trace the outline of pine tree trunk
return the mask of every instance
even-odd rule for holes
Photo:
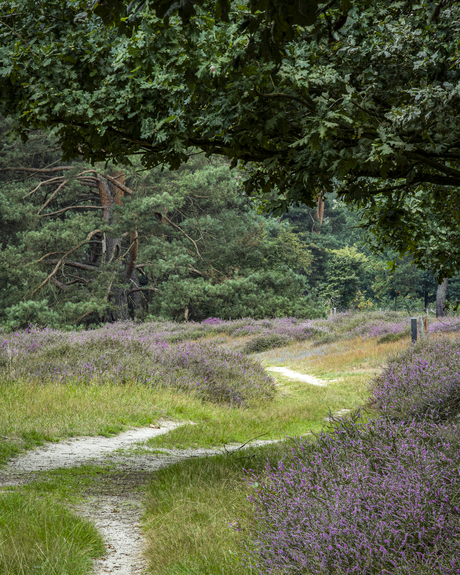
[[[445,307],[447,290],[448,280],[446,277],[441,284],[438,284],[436,298],[436,317],[443,317],[445,314]]]
[[[130,319],[130,303],[134,305],[137,298],[128,298],[129,290],[138,286],[135,280],[135,272],[132,249],[128,257],[128,264],[119,258],[122,254],[122,238],[104,234],[102,252],[102,264],[111,265],[114,270],[115,276],[109,286],[107,296],[110,306],[105,312],[103,320],[107,322],[121,321]],[[102,204],[104,221],[109,224],[114,224],[113,208],[115,204],[122,205],[123,191],[113,183],[99,176],[98,181],[98,188]],[[123,185],[125,178],[124,174],[114,174],[114,178],[118,179]]]

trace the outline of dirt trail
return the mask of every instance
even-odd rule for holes
[[[142,452],[137,454],[128,452],[135,444],[168,432],[183,424],[164,420],[155,427],[133,429],[113,437],[81,437],[47,445],[13,459],[6,469],[0,471],[0,487],[23,485],[39,479],[42,472],[60,468],[78,467],[84,465],[110,465],[110,473],[100,475],[84,493],[85,503],[72,507],[74,511],[93,521],[106,540],[107,554],[95,561],[94,570],[95,575],[110,573],[121,575],[141,575],[146,572],[147,565],[143,557],[144,543],[140,526],[140,518],[142,507],[142,487],[152,478],[152,472],[184,459],[209,456],[224,452],[222,448],[207,449],[201,448],[180,450],[174,449],[150,450],[142,445]],[[253,441],[251,445],[264,445],[273,441]],[[240,446],[227,446],[227,450],[236,449]]]
[[[132,429],[113,437],[80,437],[49,444],[24,454],[12,460],[6,469],[0,471],[0,487],[23,485],[44,477],[40,474],[49,470],[90,465],[109,466],[110,472],[98,475],[84,493],[85,503],[72,507],[74,511],[93,521],[106,540],[106,555],[96,560],[94,566],[94,575],[103,575],[110,573],[121,575],[142,575],[147,571],[147,565],[143,557],[144,544],[140,523],[142,507],[142,490],[151,478],[153,472],[182,460],[194,457],[205,457],[242,448],[238,445],[209,449],[202,448],[181,450],[173,449],[150,449],[142,445],[142,450],[130,451],[137,444],[166,433],[185,423],[161,421],[154,427]],[[267,367],[267,371],[274,371],[293,379],[324,387],[328,382],[282,367]],[[276,441],[251,441],[250,446],[264,445]]]
[[[329,381],[322,380],[308,374],[304,374],[290,369],[285,367],[265,367],[266,371],[270,371],[279,373],[289,378],[308,383],[313,385],[320,386],[327,386],[328,382]],[[328,380],[333,381],[335,380]]]

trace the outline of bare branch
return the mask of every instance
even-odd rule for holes
[[[196,243],[181,227],[174,223],[166,217],[167,216],[162,215],[162,218],[175,228],[179,230],[194,246],[197,254],[200,259],[202,259],[202,257],[198,249],[198,247]]]
[[[66,261],[62,264],[66,266],[72,267],[86,271],[98,271],[99,267],[94,265],[79,263],[81,262],[70,261]],[[61,260],[54,259],[50,259],[52,260],[47,260],[43,263],[52,264],[56,264]],[[86,242],[89,243],[91,242]]]
[[[65,253],[66,252],[59,251],[57,252],[51,252],[45,255],[35,262],[33,263],[36,264],[42,262],[43,260],[52,255],[56,255]],[[58,260],[57,259],[54,263],[57,263]],[[46,262],[48,263],[52,263],[53,262]]]
[[[158,292],[160,291],[156,288],[137,288],[135,289],[130,290],[126,293],[130,294],[136,292],[149,291]]]
[[[65,290],[69,288],[70,284],[66,284],[61,282],[54,277],[50,280],[50,281],[60,289],[63,290]],[[70,283],[74,283],[76,282],[72,282]]]
[[[40,214],[42,218],[43,217],[48,217],[56,215],[67,211],[73,209],[91,209],[102,210],[105,208],[101,206],[94,206],[84,205],[82,206],[69,206],[60,210],[50,213],[44,214]]]
[[[78,282],[82,282],[86,284],[91,283],[90,280],[83,278],[79,276],[77,276],[73,274],[66,274],[67,277],[75,278],[75,281]],[[72,283],[74,283],[73,281]]]
[[[69,180],[64,180],[45,202],[36,215],[40,215],[41,213],[54,198],[65,185],[68,181]]]
[[[190,265],[189,266],[190,271],[191,271],[203,277],[205,277],[205,275],[201,272],[195,268]]]
[[[56,177],[48,180],[45,180],[39,183],[33,190],[28,193],[22,198],[23,200],[27,198],[36,192],[42,185],[46,185],[57,182],[58,181],[62,181],[64,177]]]
[[[82,315],[74,321],[75,324],[79,323],[81,320],[88,316],[96,311],[97,310],[90,310]]]
[[[134,192],[115,178],[111,176],[105,174],[101,174],[95,170],[87,170],[78,175],[83,175],[87,173],[94,173],[99,176],[108,180],[114,184],[117,187],[129,195],[132,195]],[[121,178],[121,175],[117,176]]]
[[[34,295],[52,279],[57,272],[64,261],[65,257],[66,257],[74,252],[86,243],[90,241],[93,236],[97,233],[101,233],[100,232],[99,228],[89,233],[86,239],[78,244],[70,250],[64,254],[64,255],[57,263],[54,269],[40,285],[39,287],[35,289],[31,295],[32,296]]]
[[[0,172],[11,171],[20,171],[38,173],[52,173],[65,170],[71,170],[75,168],[72,166],[60,166],[55,168],[43,168],[39,169],[37,168],[15,167],[0,168]]]

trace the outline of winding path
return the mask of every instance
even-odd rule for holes
[[[71,507],[77,513],[93,521],[106,541],[106,555],[95,561],[94,569],[95,575],[103,575],[110,573],[121,575],[141,575],[146,572],[147,565],[143,557],[144,543],[140,526],[140,517],[142,509],[142,488],[151,478],[153,472],[184,459],[210,456],[225,452],[223,448],[206,449],[202,448],[180,450],[172,449],[149,449],[142,445],[142,453],[137,455],[118,451],[130,448],[153,437],[164,434],[185,423],[163,421],[154,427],[133,429],[113,437],[81,437],[49,444],[21,455],[11,461],[7,468],[0,471],[0,492],[2,487],[24,485],[41,478],[39,473],[55,469],[93,465],[111,465],[111,472],[97,477],[91,487],[85,490],[85,503]],[[252,441],[251,446],[267,444],[274,441]]]
[[[270,371],[279,373],[291,379],[308,383],[313,385],[320,386],[327,386],[329,381],[322,380],[308,374],[301,373],[290,369],[285,367],[265,367],[266,371]],[[336,381],[334,380],[328,380],[331,381]]]
[[[80,437],[49,444],[21,455],[11,461],[7,468],[0,471],[0,492],[2,487],[24,485],[40,478],[40,474],[49,470],[90,465],[103,466],[110,465],[110,473],[102,474],[95,479],[93,485],[84,491],[85,500],[83,504],[72,506],[74,511],[93,521],[105,539],[107,552],[104,557],[97,559],[94,565],[95,575],[114,573],[121,575],[142,575],[147,571],[147,565],[143,557],[144,544],[140,523],[142,507],[142,488],[151,478],[153,472],[184,459],[209,456],[229,451],[229,447],[208,449],[201,448],[181,450],[172,449],[153,449],[143,446],[140,453],[130,453],[128,449],[151,438],[170,432],[177,427],[191,422],[162,421],[153,427],[132,429],[113,437]],[[295,380],[318,386],[326,386],[329,382],[283,367],[266,367],[267,371],[276,372]],[[269,444],[277,441],[251,441],[250,446]],[[343,410],[335,415],[342,415],[349,410]]]

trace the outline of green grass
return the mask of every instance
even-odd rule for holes
[[[85,575],[90,572],[92,559],[103,554],[105,549],[102,539],[93,525],[87,521],[75,516],[62,505],[50,498],[38,498],[29,494],[17,493],[0,494],[0,574],[5,575],[30,575],[36,573],[43,575]]]
[[[60,468],[40,473],[39,479],[19,488],[11,488],[38,498],[52,496],[53,500],[59,503],[74,504],[79,503],[88,491],[94,491],[99,484],[109,482],[111,476],[114,472],[113,466],[109,464],[104,466],[88,465],[70,468]]]
[[[248,484],[249,476],[243,471],[250,468],[258,472],[263,470],[268,458],[274,463],[290,451],[288,443],[279,444],[256,449],[252,448],[229,455],[223,455],[185,461],[156,472],[146,494],[146,536],[148,544],[147,553],[152,575],[194,574],[205,575],[233,575],[246,574],[250,572],[242,562],[244,540],[249,538],[248,528],[253,519],[252,510],[247,501],[247,496],[257,488]]]
[[[274,401],[244,409],[209,404],[187,394],[167,389],[155,389],[134,383],[122,385],[87,384],[83,385],[33,384],[22,382],[0,384],[0,462],[5,462],[12,455],[46,441],[56,441],[67,437],[98,434],[111,435],[133,426],[146,426],[166,417],[192,422],[147,442],[150,449],[219,446],[250,441],[254,438],[279,439],[303,435],[324,428],[329,410],[354,409],[366,403],[368,382],[379,369],[388,353],[394,353],[408,345],[406,340],[376,344],[376,340],[340,340],[320,348],[302,342],[264,352],[258,356],[265,365],[281,365],[328,380],[328,387],[319,387],[293,380],[273,372],[278,392]],[[251,538],[247,530],[252,520],[252,508],[247,498],[253,488],[248,485],[245,469],[262,470],[268,458],[275,463],[290,452],[289,441],[241,451],[232,455],[186,460],[154,473],[146,492],[145,531],[148,542],[147,556],[151,564],[152,575],[236,575],[250,572],[241,561],[244,554],[243,541]],[[40,523],[50,531],[49,542],[53,540],[54,526],[60,525],[64,502],[75,503],[85,493],[97,490],[117,472],[109,466],[102,468],[91,466],[40,473],[38,481],[0,497],[17,509],[21,521],[28,522],[28,515],[20,510],[28,508],[30,517],[45,517],[47,505],[56,518]],[[72,567],[67,571],[53,571],[56,562],[60,567],[68,565],[67,547],[60,549],[57,543],[45,548],[15,532],[0,533],[0,539],[9,549],[8,561],[14,556],[28,568],[24,571],[10,569],[4,573],[40,573],[76,575],[87,572],[93,547],[82,554],[81,567]],[[30,568],[40,552],[49,571]],[[228,527],[238,519],[241,531]],[[28,533],[27,523],[22,523],[21,532]],[[131,450],[142,454],[142,445]]]

